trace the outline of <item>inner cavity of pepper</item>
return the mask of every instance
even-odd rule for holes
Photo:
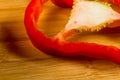
[[[40,17],[38,22],[39,28],[39,30],[46,34],[47,36],[52,38],[52,37],[56,36],[59,32],[61,32],[62,29],[63,31],[68,20],[70,15],[71,9],[67,8],[61,8],[54,6],[50,7],[46,7],[44,8],[42,13]],[[114,46],[120,48],[120,28],[118,29],[105,29],[99,32],[77,32],[76,30],[76,33],[70,36],[65,39],[66,41],[67,43],[67,41],[82,42],[95,43],[103,45],[112,46]]]

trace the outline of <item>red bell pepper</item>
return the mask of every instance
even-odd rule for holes
[[[98,59],[109,60],[113,62],[118,63],[120,64],[120,49],[117,48],[113,46],[109,46],[101,45],[93,43],[79,42],[74,42],[66,41],[62,42],[61,40],[53,38],[50,38],[42,32],[37,29],[37,23],[40,15],[42,11],[44,5],[47,0],[31,0],[31,1],[26,10],[25,15],[24,21],[26,29],[27,32],[29,37],[30,37],[31,41],[35,47],[44,52],[48,54],[63,56],[83,56],[90,57]]]
[[[120,6],[120,0],[112,0],[110,1],[119,6]]]
[[[68,0],[70,1],[66,0],[51,0],[54,4],[60,7],[69,7],[67,8],[72,7],[73,3],[73,0]]]

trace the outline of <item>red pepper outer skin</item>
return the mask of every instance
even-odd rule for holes
[[[94,43],[90,43],[80,42],[79,43],[75,42],[64,42],[64,43],[62,42],[58,39],[55,40],[55,39],[50,38],[43,33],[37,29],[37,23],[40,15],[42,11],[42,10],[44,3],[48,0],[31,0],[31,1],[27,8],[26,9],[24,21],[26,30],[28,35],[29,36],[31,41],[35,47],[44,52],[51,55],[68,56],[66,57],[75,56],[83,56],[90,57],[98,59],[109,60],[113,62],[118,63],[120,64],[120,49],[116,48],[117,47],[109,46],[99,45]]]
[[[71,8],[73,5],[73,0],[51,0],[54,4],[60,7],[65,7],[68,8],[66,7]],[[108,1],[112,2],[112,3],[117,5],[120,6],[120,0],[100,0],[103,1]]]
[[[60,7],[62,7],[71,8],[73,4],[73,0],[51,0],[54,4]]]
[[[120,0],[112,0],[113,3],[119,6],[120,6]]]

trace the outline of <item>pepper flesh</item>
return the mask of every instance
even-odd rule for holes
[[[119,6],[120,6],[120,0],[112,0],[113,3]]]
[[[31,41],[35,47],[44,52],[48,54],[62,56],[83,56],[90,57],[98,59],[109,60],[116,63],[120,64],[120,49],[117,48],[113,46],[109,46],[101,45],[93,43],[79,42],[80,43],[75,42],[71,42],[65,41],[67,42],[62,42],[61,40],[53,38],[50,38],[43,33],[37,29],[37,23],[40,15],[42,11],[42,9],[44,5],[47,0],[31,0],[31,1],[26,10],[25,15],[24,21],[26,29],[27,32],[29,37],[30,37]]]
[[[70,1],[66,0],[51,0],[54,4],[60,7],[66,7],[71,8],[73,4],[73,0],[68,0]]]

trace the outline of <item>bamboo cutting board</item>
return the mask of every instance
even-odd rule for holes
[[[36,49],[31,43],[26,33],[25,28],[23,22],[24,16],[24,12],[27,5],[30,1],[31,0],[0,0],[0,80],[120,80],[120,65],[118,65],[108,61],[96,60],[89,60],[78,58],[64,58],[47,55],[44,53]],[[62,29],[63,29],[68,19],[68,16],[70,12],[70,9],[67,9],[59,8],[55,6],[49,1],[45,6],[42,15],[40,16],[39,25],[41,30],[48,34],[48,36],[52,36],[54,35]],[[51,30],[48,30],[48,26],[49,28]],[[54,27],[54,28],[51,27],[55,26]]]

